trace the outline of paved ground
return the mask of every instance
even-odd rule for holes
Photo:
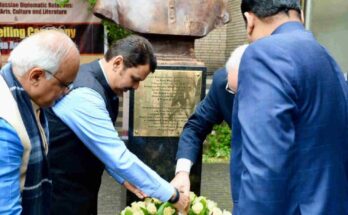
[[[219,207],[222,209],[227,209],[231,211],[230,183],[229,180],[229,164],[222,164],[203,164],[202,173],[201,195],[206,196],[207,198],[217,202]],[[115,215],[119,214],[121,210],[125,207],[125,190],[119,185],[106,173],[103,174],[103,180],[99,194],[99,198],[98,209],[100,215]]]

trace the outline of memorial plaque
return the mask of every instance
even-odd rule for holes
[[[175,137],[179,136],[184,125],[201,99],[202,83],[203,72],[199,70],[187,70],[183,71],[177,70],[159,69],[154,73],[149,75],[146,80],[140,83],[139,89],[134,92],[134,126],[133,135],[138,136],[157,137],[161,136],[170,137]]]
[[[167,65],[159,65],[156,70],[155,73],[151,74],[142,82],[138,89],[130,92],[129,133],[129,140],[127,147],[141,160],[154,170],[163,178],[169,182],[173,179],[175,172],[177,148],[180,134],[184,125],[194,110],[196,106],[205,95],[205,85],[206,67],[199,66]],[[190,175],[191,188],[196,194],[200,195],[201,165],[202,152],[198,154],[197,162],[192,167]],[[127,206],[139,199],[129,191],[126,198]]]

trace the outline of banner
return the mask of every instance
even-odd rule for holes
[[[63,30],[77,45],[81,54],[81,63],[85,63],[102,56],[104,52],[104,29],[101,23],[101,20],[94,16],[89,7],[87,0],[70,0],[70,2],[62,7],[55,3],[54,0],[0,0],[0,47],[2,58],[2,64],[5,63],[11,50],[23,39],[43,29],[57,28]]]

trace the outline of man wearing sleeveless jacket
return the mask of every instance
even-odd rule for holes
[[[79,53],[75,45],[68,36],[61,32],[55,30],[43,31],[25,39],[11,52],[8,64],[4,65],[0,73],[0,214],[22,215],[48,215],[49,211],[51,188],[51,181],[48,174],[47,151],[47,139],[48,131],[46,118],[41,107],[47,107],[52,105],[56,99],[68,92],[69,88],[77,73],[79,65]]]
[[[105,169],[115,180],[124,185],[139,197],[150,196],[166,201],[172,199],[177,200],[174,205],[182,211],[188,202],[188,196],[179,195],[176,189],[147,166],[128,150],[123,142],[119,137],[114,127],[114,123],[118,113],[118,96],[130,89],[137,89],[140,81],[144,80],[156,67],[156,60],[150,43],[144,38],[133,35],[118,41],[112,45],[106,53],[103,59],[82,65],[72,91],[56,104],[49,113],[50,137],[49,163],[53,182],[53,197],[51,214],[75,214],[84,215],[97,214],[97,200],[102,174]]]

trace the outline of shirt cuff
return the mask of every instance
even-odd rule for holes
[[[190,173],[191,168],[193,164],[194,163],[190,160],[185,158],[179,158],[177,162],[175,174],[176,174],[181,171],[187,172]]]

